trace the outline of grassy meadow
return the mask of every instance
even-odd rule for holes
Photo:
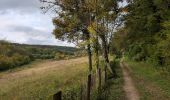
[[[79,59],[65,60],[57,61],[49,60],[41,61],[32,63],[32,64],[24,66],[24,68],[22,69],[15,69],[15,71],[10,72],[12,71],[1,72],[0,75],[0,100],[47,100],[51,100],[52,99],[52,95],[59,91],[60,90],[66,91],[72,89],[77,88],[78,85],[86,79],[87,73],[87,59],[85,58],[77,58]]]
[[[6,71],[0,72],[0,100],[52,100],[52,96],[56,93],[61,90],[63,93],[63,100],[79,100],[80,98],[81,86],[84,85],[83,88],[86,92],[86,86],[88,71],[87,57],[83,57],[74,59],[66,60],[62,60],[58,61],[52,60],[41,60],[35,61],[27,65],[17,68]],[[108,79],[107,83],[104,85],[102,80],[102,92],[98,94],[96,89],[95,91],[95,88],[92,93],[91,98],[92,100],[96,100],[100,97],[100,100],[122,100],[126,98],[123,89],[123,79],[122,72],[119,65],[119,59],[114,62],[112,60],[112,67],[114,67],[117,73],[117,77],[115,78]],[[102,66],[102,61],[101,64]]]

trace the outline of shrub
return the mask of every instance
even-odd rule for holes
[[[23,50],[18,48],[11,44],[6,42],[0,42],[0,71],[5,70],[7,70],[13,68],[29,63],[31,60],[30,56],[29,55],[26,51]]]

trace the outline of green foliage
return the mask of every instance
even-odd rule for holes
[[[135,86],[136,86],[140,94],[141,98],[141,100],[158,100],[156,99],[163,100],[169,100],[170,98],[170,88],[167,87],[170,87],[170,78],[169,73],[166,69],[162,70],[161,71],[162,67],[160,68],[156,68],[155,70],[155,66],[150,63],[142,62],[137,62],[130,60],[132,59],[127,59],[126,61],[131,69],[132,71],[131,75],[136,82],[135,82]]]
[[[63,53],[56,53],[55,55],[55,59],[58,60],[66,58],[66,55]]]
[[[122,51],[122,49],[128,54],[130,58],[136,61],[147,61],[157,66],[162,66],[166,67],[170,65],[170,37],[170,14],[169,1],[167,0],[135,0],[129,4],[128,7],[128,12],[125,18],[125,25],[121,30],[121,31],[116,32],[113,39],[113,47],[115,51]],[[123,38],[121,35],[123,32],[127,34]],[[124,44],[126,45],[121,45]]]
[[[125,41],[124,41],[127,35],[127,34],[124,30],[120,30],[113,35],[112,44],[111,48],[113,49],[113,53],[119,56],[125,51],[126,45]]]
[[[0,71],[9,69],[19,66],[26,64],[27,64],[32,61],[32,57],[28,54],[29,53],[21,49],[19,49],[15,47],[9,43],[5,42],[0,42]]]
[[[24,45],[14,44],[15,46],[23,49],[27,51],[31,54],[34,59],[51,59],[55,58],[56,53],[60,53],[62,54],[64,53],[66,55],[74,55],[75,52],[79,51],[79,49],[72,47],[56,46],[39,45]]]
[[[71,47],[52,46],[44,46],[32,45],[28,45],[14,44],[3,41],[0,41],[0,71],[5,70],[11,69],[17,67],[27,64],[36,59],[54,59],[54,58],[58,60],[68,58],[74,55],[75,52],[79,51],[78,49]]]
[[[123,89],[123,79],[122,72],[119,65],[119,61],[120,61],[119,59],[115,59],[113,58],[114,61],[111,62],[112,67],[116,72],[117,76],[115,78],[111,78],[107,80],[106,85],[105,83],[102,87],[102,89],[99,93],[99,91],[95,91],[98,92],[94,95],[93,96],[92,100],[124,100],[126,99],[124,90]]]

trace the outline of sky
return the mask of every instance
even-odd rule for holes
[[[49,13],[45,14],[41,11],[40,7],[41,5],[39,1],[40,0],[0,0],[0,40],[4,40],[17,43],[26,44],[31,44],[50,45],[70,46],[74,46],[74,45],[69,43],[57,40],[53,34],[52,33],[54,27],[52,23],[52,14]]]

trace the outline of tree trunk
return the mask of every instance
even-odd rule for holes
[[[92,58],[91,47],[90,43],[88,43],[87,48],[88,55],[89,63],[89,73],[93,72],[92,71]]]
[[[95,53],[95,59],[96,69],[99,69],[99,47],[98,36],[95,41],[94,47]]]
[[[92,76],[91,74],[88,75],[87,88],[87,95],[86,100],[90,100],[91,88]]]
[[[98,78],[98,88],[100,91],[101,87],[101,70],[99,66],[99,44],[98,37],[97,35],[94,46],[95,54],[95,59],[96,71]]]
[[[108,53],[107,49],[108,51],[106,40],[104,35],[100,35],[102,41],[103,49],[103,54],[105,62],[106,65],[111,74],[113,74],[113,72],[111,68],[108,56]]]
[[[90,34],[88,30],[86,28],[85,30],[84,28],[83,33],[85,36],[86,41],[88,41],[87,48],[88,57],[89,63],[89,74],[87,84],[87,95],[86,100],[90,100],[91,88],[91,84],[92,80],[90,79],[92,79],[91,75],[92,71],[92,55],[90,41]]]
[[[101,80],[102,82],[101,73],[101,68],[98,69],[98,75],[99,79],[98,82],[99,80],[98,87],[99,93],[101,90]]]
[[[91,73],[92,69],[92,57],[91,46],[89,42],[90,40],[90,34],[87,29],[84,29],[83,32],[85,36],[86,40],[87,41],[88,41],[87,47],[87,51],[89,63],[89,73]]]
[[[105,63],[104,70],[104,81],[106,85],[107,79],[107,65]]]

